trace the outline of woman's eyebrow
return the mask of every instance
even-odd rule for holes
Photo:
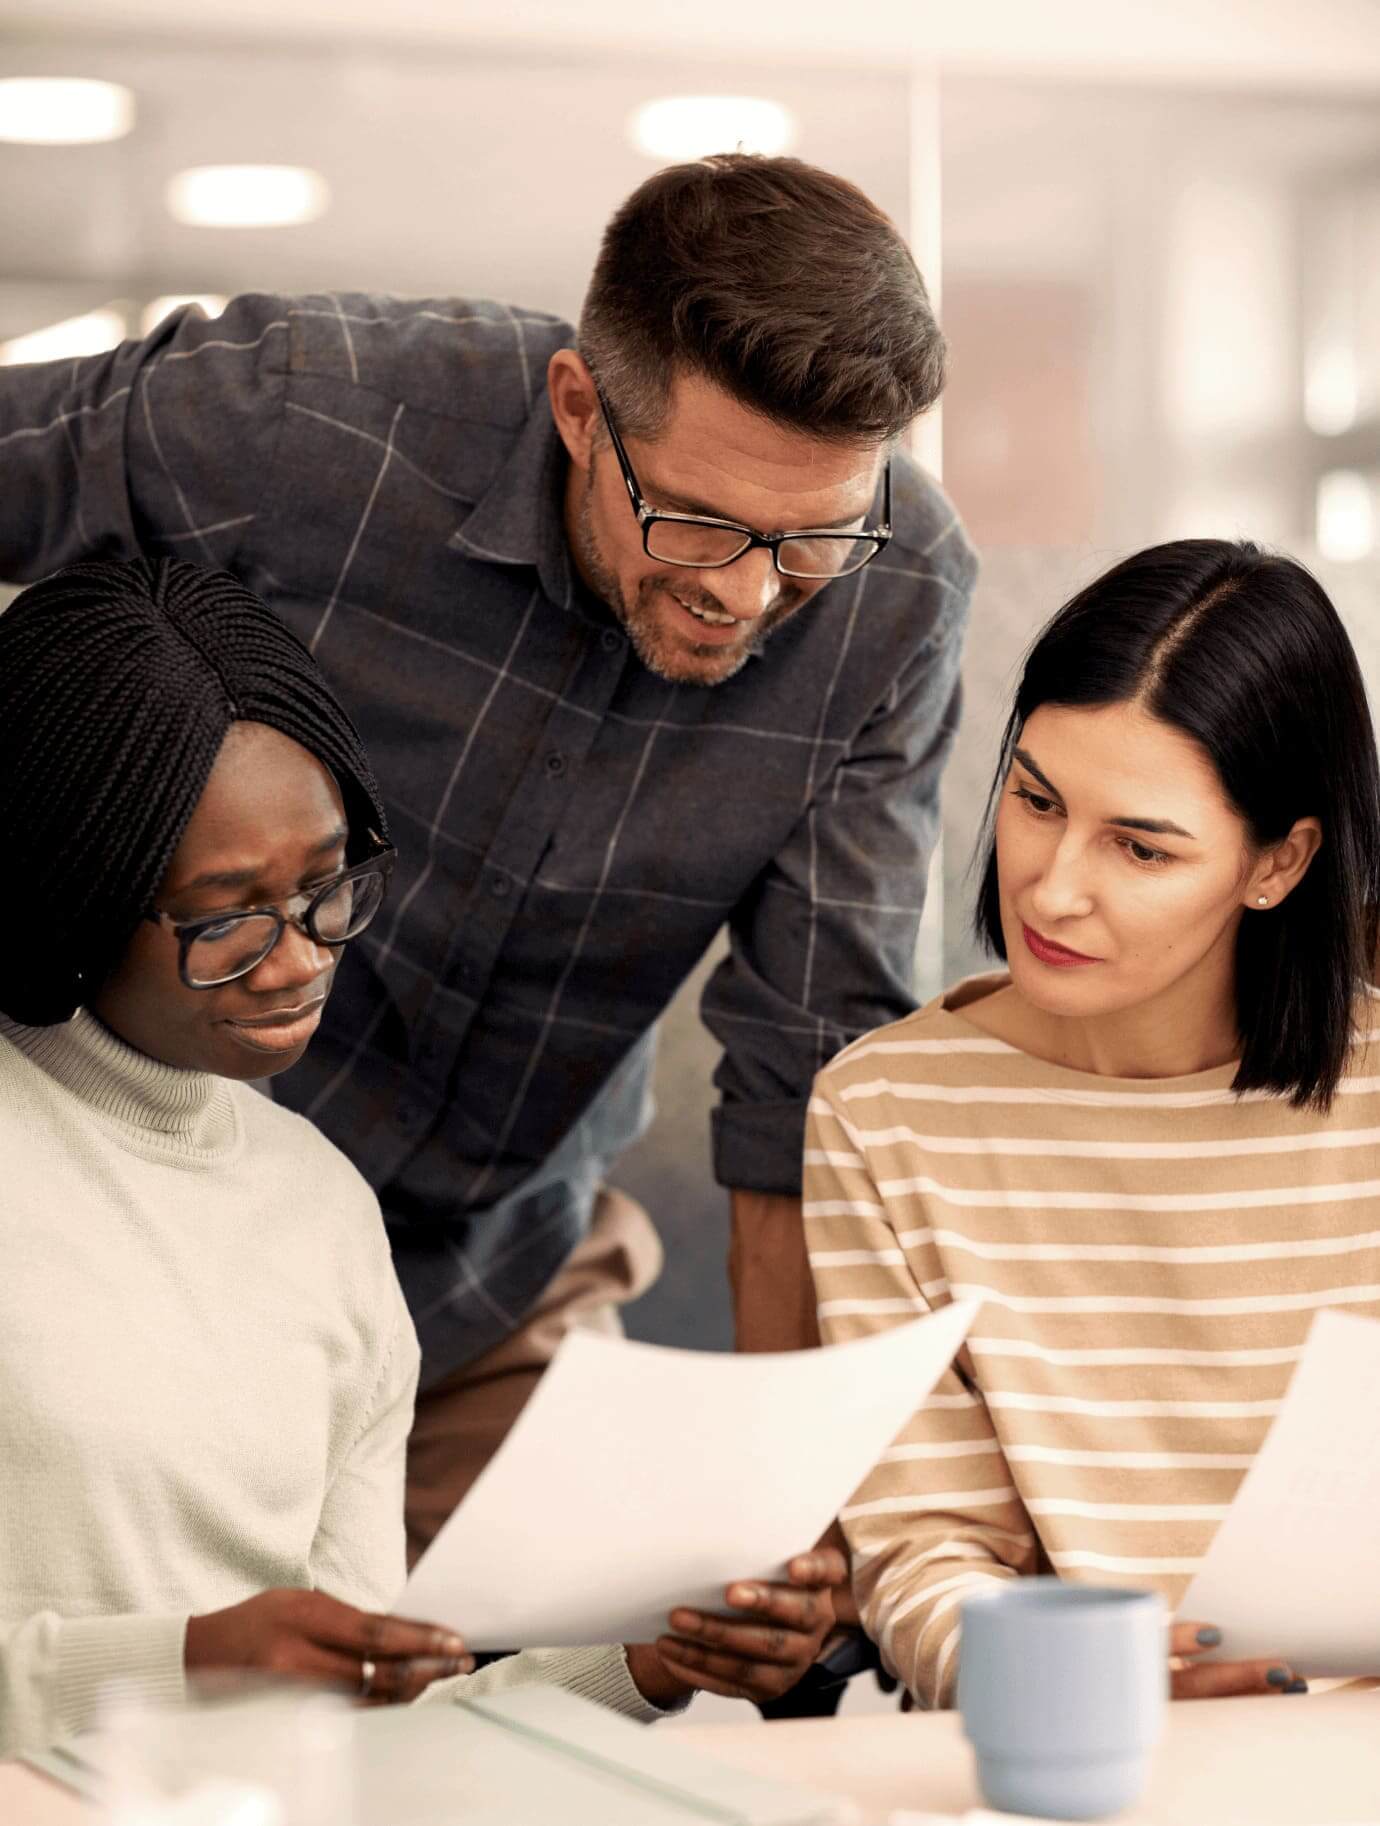
[[[1191,833],[1170,820],[1124,816],[1114,816],[1104,821],[1111,825],[1138,830],[1152,834],[1181,836],[1191,841],[1196,841]]]
[[[1130,816],[1116,815],[1103,820],[1106,824],[1122,828],[1136,829],[1151,834],[1182,836],[1192,842],[1196,840],[1191,833],[1170,820]],[[1027,751],[1018,747],[1013,750],[1013,758],[1062,805],[1064,799]]]
[[[259,871],[256,867],[237,871],[208,871],[179,886],[176,892],[181,894],[212,887],[231,889],[251,885],[258,877]],[[310,859],[322,856],[339,847],[348,837],[348,828],[342,824],[309,851]]]
[[[1062,796],[1058,790],[1038,766],[1029,752],[1017,746],[1013,751],[1013,758],[1055,798],[1062,804]]]

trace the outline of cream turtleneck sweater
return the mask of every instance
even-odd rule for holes
[[[91,1723],[102,1686],[115,1677],[155,1698],[182,1694],[185,1621],[273,1587],[316,1587],[362,1608],[391,1608],[404,1582],[402,1484],[419,1355],[374,1195],[347,1159],[308,1122],[241,1084],[160,1064],[130,1049],[85,1011],[67,1025],[37,1029],[0,1021],[0,1756],[39,1746]],[[545,1678],[642,1718],[652,1717],[616,1648],[527,1654],[430,1691],[434,1699]]]

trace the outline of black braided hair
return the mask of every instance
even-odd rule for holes
[[[370,833],[388,839],[380,794],[358,734],[306,649],[272,611],[237,579],[183,561],[142,559],[75,564],[22,592],[0,617],[0,1009],[25,1025],[49,1025],[68,1019],[114,968],[151,905],[231,725],[239,719],[267,724],[296,741],[332,772],[345,802],[352,860],[370,853]]]

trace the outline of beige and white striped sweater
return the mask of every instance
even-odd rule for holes
[[[1009,981],[1000,976],[970,981],[846,1050],[816,1080],[806,1139],[804,1214],[825,1342],[857,1338],[959,1297],[983,1301],[966,1349],[843,1512],[864,1619],[889,1665],[925,1706],[951,1703],[957,1668],[958,1603],[993,1580],[1050,1570],[1072,1579],[1157,1586],[1175,1607],[1279,1406],[1315,1313],[1326,1306],[1380,1315],[1380,1048],[1371,1045],[1380,1002],[1366,1002],[1346,1078],[1326,1117],[1264,1094],[1232,1095],[1233,1067],[1155,1081],[1103,1077],[1051,1065],[983,1033],[954,1009]]]

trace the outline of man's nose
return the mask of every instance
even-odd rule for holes
[[[770,551],[759,548],[749,551],[733,563],[720,569],[700,573],[701,586],[720,601],[727,612],[744,621],[756,620],[768,610],[779,594],[782,580],[773,563]]]

